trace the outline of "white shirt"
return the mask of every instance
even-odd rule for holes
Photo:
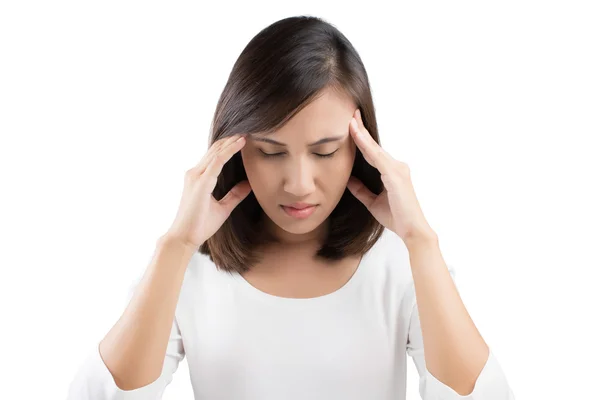
[[[492,350],[471,395],[461,396],[431,375],[425,366],[423,343],[408,252],[403,242],[395,233],[387,229],[375,245],[363,256],[355,273],[345,285],[333,293],[313,298],[285,298],[272,295],[255,288],[238,273],[231,274],[218,270],[206,255],[194,253],[186,270],[161,376],[155,381],[139,389],[127,391],[118,388],[100,356],[96,345],[70,385],[69,400],[160,399],[182,359],[187,356],[191,382],[196,400],[220,399],[243,400],[308,400],[366,400],[406,399],[407,355],[411,356],[420,375],[419,390],[423,400],[507,400],[515,398]],[[448,266],[450,273],[455,278],[454,268]]]

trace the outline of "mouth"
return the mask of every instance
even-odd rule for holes
[[[316,206],[316,204],[302,203],[294,203],[292,204],[286,205],[282,205],[282,207],[292,208],[297,210],[301,210],[307,208]]]
[[[286,214],[294,218],[298,219],[302,219],[307,218],[312,214],[313,214],[318,205],[305,205],[301,207],[303,208],[298,208],[290,206],[280,205],[280,206]]]

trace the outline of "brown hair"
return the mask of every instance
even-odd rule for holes
[[[294,16],[277,21],[262,30],[246,45],[234,65],[218,102],[211,126],[209,147],[217,140],[239,133],[273,133],[328,88],[350,96],[360,110],[364,125],[376,142],[380,143],[370,86],[365,68],[357,52],[345,36],[334,26],[320,18],[309,16]],[[277,241],[262,226],[264,212],[251,191],[213,236],[201,245],[198,252],[208,255],[218,268],[230,273],[246,271],[261,258],[256,251],[256,245]],[[346,189],[339,202],[329,217],[329,230],[323,244],[315,256],[330,260],[339,260],[350,255],[363,254],[371,248],[383,233],[384,228],[356,198]],[[239,151],[223,166],[212,195],[219,201],[235,184],[247,179]],[[366,162],[362,154],[357,148],[352,174],[365,184],[373,193],[380,194],[384,188],[379,171]]]

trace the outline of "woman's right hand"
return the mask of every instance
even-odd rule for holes
[[[246,140],[244,134],[236,134],[232,136],[221,139],[214,143],[196,166],[186,172],[183,193],[175,219],[172,225],[164,236],[181,242],[185,245],[197,249],[220,228],[236,206],[250,193],[251,188],[247,180],[240,182],[231,189],[221,200],[217,201],[212,194],[216,184],[217,178],[226,162],[236,153],[244,147]]]

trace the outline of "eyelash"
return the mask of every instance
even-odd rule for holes
[[[260,152],[264,157],[268,158],[281,156],[282,155],[286,153],[272,153],[274,154],[267,153],[263,152],[265,151],[260,150]],[[331,158],[339,149],[333,152],[328,154],[325,154],[313,153],[317,156],[321,158]]]

